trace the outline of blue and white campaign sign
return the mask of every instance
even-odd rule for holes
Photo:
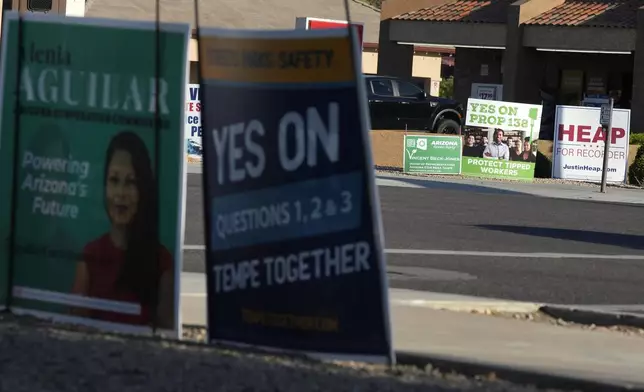
[[[185,142],[187,158],[189,162],[202,162],[202,136],[201,115],[200,84],[187,84],[185,96],[186,97],[185,112]]]
[[[206,180],[204,203],[207,230],[208,340],[255,345],[341,358],[349,358],[374,362],[393,362],[381,220],[371,154],[364,84],[347,30],[236,31],[211,29],[201,33],[202,67],[202,101],[207,109],[203,114],[204,173]]]

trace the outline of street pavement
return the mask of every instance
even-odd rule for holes
[[[644,276],[644,205],[605,203],[528,195],[529,189],[541,189],[542,184],[506,184],[497,182],[428,180],[399,177],[382,177],[378,181],[384,225],[390,287],[396,288],[544,303],[598,305],[615,305],[642,304],[642,284]],[[201,176],[192,172],[188,177],[184,262],[184,271],[203,273],[205,261]],[[596,189],[582,186],[548,184],[549,193],[554,197],[569,193],[566,197],[576,199],[597,195]],[[609,188],[608,193],[617,201],[644,202],[644,191]]]
[[[393,343],[398,354],[415,356],[415,361],[454,364],[463,369],[471,368],[473,372],[496,372],[502,379],[517,371],[532,382],[546,382],[545,375],[605,384],[594,390],[609,390],[608,386],[644,388],[644,338],[637,336],[472,314],[473,310],[493,310],[520,313],[534,312],[543,304],[584,304],[595,310],[599,307],[618,311],[643,309],[641,283],[644,278],[644,192],[613,188],[603,196],[595,188],[572,185],[510,184],[464,180],[415,179],[396,176],[380,176],[377,180],[384,223]],[[201,179],[198,173],[188,175],[184,263],[182,282],[182,323],[193,325],[206,325],[206,294],[204,268],[204,244]]]

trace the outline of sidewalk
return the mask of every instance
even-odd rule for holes
[[[489,179],[431,177],[414,176],[399,174],[377,173],[377,183],[381,186],[394,186],[430,189],[434,188],[460,190],[474,190],[495,193],[513,193],[560,199],[597,201],[644,205],[644,189],[623,188],[608,186],[606,193],[601,193],[599,185],[591,184],[580,184],[545,182],[537,182],[525,183],[513,181],[505,181]]]
[[[584,330],[462,312],[431,309],[434,307],[456,309],[467,307],[472,309],[488,307],[494,301],[494,308],[511,312],[534,311],[540,305],[445,294],[428,293],[390,289],[390,302],[395,351],[425,358],[428,364],[433,361],[469,364],[491,371],[502,369],[512,369],[532,374],[537,378],[541,375],[557,376],[623,387],[630,386],[644,389],[644,338],[609,332]],[[203,274],[183,274],[182,312],[184,324],[205,325],[205,291]]]
[[[644,388],[644,338],[628,336],[613,332],[591,331],[460,312],[434,310],[425,308],[395,305],[391,307],[394,336],[394,348],[398,351],[442,359],[472,363],[492,369],[501,368],[513,368],[517,370],[590,381],[622,387]]]
[[[513,181],[503,181],[499,180],[455,177],[451,178],[433,176],[427,177],[391,173],[376,171],[376,183],[380,186],[387,186],[420,188],[429,189],[433,188],[480,191],[495,193],[511,193],[532,195],[540,197],[574,200],[581,200],[644,205],[644,189],[624,188],[609,186],[606,193],[601,194],[599,184],[579,184],[548,182],[542,182],[537,179],[533,182],[525,183]],[[188,164],[187,170],[188,174],[202,174],[202,164]]]

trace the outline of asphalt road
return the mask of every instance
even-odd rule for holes
[[[644,255],[644,206],[637,206],[543,198],[511,192],[490,192],[489,188],[470,186],[460,189],[441,187],[425,189],[379,186],[385,231],[385,244],[388,249],[467,251],[473,254],[387,254],[390,287],[528,301],[575,304],[644,304],[644,260],[588,258],[546,258],[528,254],[543,252],[570,254],[616,255]],[[188,174],[185,245],[204,245],[201,178],[196,174]],[[184,253],[184,272],[204,272],[205,262],[204,251],[187,249]],[[523,257],[505,257],[485,255],[476,252],[518,252]]]

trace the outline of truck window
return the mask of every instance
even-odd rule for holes
[[[417,86],[411,83],[403,81],[398,81],[398,87],[399,95],[403,97],[416,97],[423,93],[423,90],[421,89]]]
[[[374,95],[385,96],[389,96],[393,97],[394,95],[393,90],[393,86],[390,80],[384,79],[379,80],[371,80],[371,84]]]

